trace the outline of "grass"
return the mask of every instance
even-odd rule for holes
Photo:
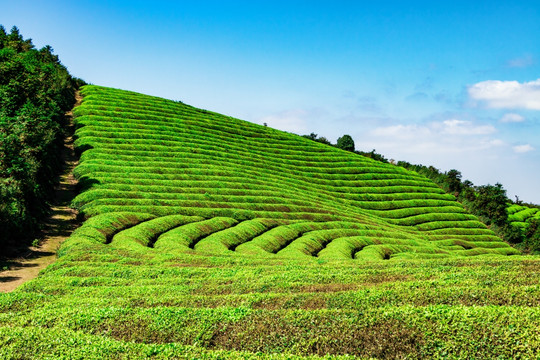
[[[83,104],[75,110],[78,151],[83,155],[75,172],[82,192],[74,202],[85,221],[61,247],[58,261],[13,293],[0,295],[0,358],[204,358],[211,359],[278,358],[537,358],[540,351],[540,262],[536,256],[522,256],[429,180],[419,174],[320,144],[297,136],[167,100],[104,87],[85,86]]]

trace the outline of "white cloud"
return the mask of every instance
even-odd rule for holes
[[[412,125],[397,125],[378,127],[370,131],[371,135],[381,137],[388,137],[400,139],[404,140],[420,138],[432,136],[431,131],[428,127],[416,125]]]
[[[492,125],[476,125],[471,121],[451,119],[440,122],[435,122],[425,125],[419,125],[415,124],[407,125],[395,125],[378,127],[370,131],[370,134],[374,136],[390,137],[402,139],[406,139],[419,138],[431,136],[443,136],[450,135],[461,136],[484,135],[488,135],[497,131]]]
[[[470,121],[459,120],[455,119],[442,121],[442,124],[438,124],[441,128],[441,134],[458,135],[485,135],[490,134],[495,132],[496,130],[493,126],[489,125],[475,125]]]
[[[517,145],[512,147],[515,153],[524,153],[529,152],[535,150],[530,144],[527,144],[523,145]]]
[[[525,56],[509,60],[507,63],[507,66],[513,68],[524,68],[530,66],[534,64],[534,58],[530,55],[525,55]]]
[[[506,113],[500,120],[500,122],[505,123],[515,123],[522,122],[526,119],[524,117],[518,114],[514,113]]]
[[[489,147],[496,147],[505,145],[505,142],[503,140],[499,139],[491,139],[487,141],[486,144]]]
[[[269,127],[276,128],[281,130],[286,131],[297,133],[305,133],[307,130],[307,120],[306,120],[309,116],[309,111],[302,109],[290,109],[260,118],[257,122],[261,124],[266,123]]]
[[[540,79],[522,83],[516,81],[508,81],[490,80],[477,83],[468,88],[468,92],[471,99],[484,102],[487,107],[492,108],[518,108],[534,110],[540,110]]]
[[[526,173],[537,175],[538,146],[523,137],[521,143],[510,143],[503,131],[496,131],[497,124],[489,124],[476,119],[469,114],[449,113],[440,113],[431,117],[429,121],[414,124],[387,118],[386,122],[371,123],[367,124],[363,123],[366,127],[351,134],[354,138],[357,149],[367,151],[374,149],[389,159],[404,160],[414,164],[432,165],[444,171],[454,168],[460,170],[465,178],[479,185],[500,182],[509,190],[508,194],[517,194],[528,201],[537,201],[534,181],[525,180],[517,175]],[[510,171],[500,171],[501,167]]]
[[[499,157],[510,148],[509,144],[499,138],[493,137],[497,130],[494,126],[477,122],[472,120],[462,120],[458,118],[447,119],[418,124],[400,124],[375,127],[368,131],[357,135],[359,148],[364,149],[376,149],[385,156],[414,162],[416,158],[423,158],[422,162],[427,164],[444,159],[453,162],[464,158],[475,157]]]
[[[368,132],[370,142],[378,142],[380,146],[389,149],[395,149],[405,153],[455,154],[459,153],[492,149],[506,144],[501,139],[494,139],[488,136],[496,131],[495,127],[488,125],[480,125],[470,121],[454,119],[440,121],[436,121],[426,124],[403,124],[377,127]]]

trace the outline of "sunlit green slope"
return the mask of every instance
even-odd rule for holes
[[[527,227],[528,223],[535,219],[540,220],[540,208],[521,205],[512,205],[507,208],[508,216],[508,221],[514,226],[524,229]]]
[[[84,103],[76,109],[78,145],[83,157],[77,171],[83,191],[75,201],[87,219],[61,246],[57,261],[12,293],[0,295],[0,359],[303,359],[307,358],[366,359],[534,359],[540,352],[540,260],[533,256],[505,256],[516,253],[431,182],[414,173],[289,134],[198,109],[183,104],[123,91],[90,86],[83,88]]]
[[[486,254],[516,254],[515,250],[503,242],[457,202],[425,177],[393,165],[381,163],[291,134],[192,107],[181,103],[124,91],[88,85],[82,90],[83,104],[75,110],[77,145],[83,152],[75,174],[88,189],[76,198],[75,203],[86,217],[96,217],[95,221],[111,221],[120,216],[130,216],[105,241],[133,242],[160,251],[195,251],[213,254],[237,254],[263,256],[365,259],[386,259],[398,257],[437,257]]]

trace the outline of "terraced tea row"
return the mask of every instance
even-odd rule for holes
[[[165,217],[128,213],[106,213],[88,219],[63,246],[58,262],[46,269],[39,278],[26,284],[16,293],[0,295],[0,354],[7,358],[56,358],[67,354],[74,358],[132,358],[227,358],[241,359],[274,358],[287,359],[310,355],[325,355],[329,358],[438,358],[444,353],[463,358],[535,358],[539,348],[539,261],[531,257],[498,257],[387,261],[346,261],[359,252],[364,260],[387,257],[386,250],[398,250],[394,257],[413,257],[422,244],[413,245],[408,234],[398,234],[393,244],[377,247],[362,243],[365,238],[389,235],[385,232],[333,239],[314,261],[312,256],[234,256],[240,241],[278,235],[280,227],[295,235],[288,238],[301,239],[311,234],[317,239],[326,239],[325,230],[364,230],[346,222],[339,226],[301,221],[276,226],[275,220],[258,219],[243,221],[220,218],[207,220],[200,217],[173,216]],[[185,249],[158,250],[149,246],[153,240],[175,229],[182,233]],[[339,248],[338,258],[323,255],[335,251],[331,247]],[[425,256],[439,257],[443,255],[426,250]],[[407,243],[410,249],[399,249],[402,243]],[[278,248],[282,240],[276,236]]]
[[[86,190],[74,202],[87,217],[110,213],[125,212],[163,217],[121,232],[114,237],[132,239],[147,233],[141,244],[154,246],[151,251],[212,251],[227,248],[227,253],[259,255],[341,257],[334,254],[347,254],[345,258],[386,257],[407,253],[443,256],[472,253],[474,248],[482,248],[477,253],[515,253],[450,196],[425,177],[396,166],[380,163],[293,135],[171,101],[123,91],[93,86],[83,88],[84,103],[76,109],[77,145],[83,153],[76,173]],[[196,235],[200,226],[208,226],[208,232]],[[187,219],[199,219],[188,224],[173,223]],[[130,234],[144,228],[148,229],[135,236]],[[311,228],[300,231],[301,223]],[[230,226],[221,229],[223,221]],[[336,228],[324,228],[333,224]]]
[[[382,226],[375,230],[373,226],[341,221],[321,222],[291,221],[259,218],[251,220],[239,221],[229,217],[216,217],[209,220],[199,216],[172,215],[159,217],[134,213],[121,212],[101,214],[90,219],[75,233],[75,237],[85,237],[97,229],[100,233],[89,237],[102,243],[110,243],[116,248],[124,248],[149,253],[156,251],[172,254],[195,251],[209,255],[226,255],[241,254],[262,257],[276,255],[287,258],[318,257],[322,259],[350,259],[367,260],[388,259],[392,256],[405,257],[431,257],[465,255],[488,253],[506,255],[514,254],[514,250],[508,247],[506,243],[490,238],[486,241],[472,242],[458,239],[430,241],[400,230]]]
[[[524,229],[527,227],[528,223],[534,219],[540,220],[540,208],[534,207],[530,207],[522,205],[512,205],[507,208],[508,216],[508,221],[514,226]]]

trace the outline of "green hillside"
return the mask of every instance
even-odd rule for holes
[[[529,223],[535,219],[540,221],[540,208],[514,204],[507,208],[508,216],[508,221],[514,226],[523,229],[525,229]]]
[[[534,254],[540,254],[540,207],[537,205],[526,204],[528,205],[516,204],[511,204],[506,209],[508,216],[507,221],[513,230],[520,229],[515,232],[523,238],[524,251],[528,251]]]
[[[75,170],[82,192],[74,201],[85,221],[61,247],[58,261],[13,293],[0,295],[0,358],[139,359],[199,358],[216,359],[331,357],[344,358],[537,358],[540,351],[540,262],[537,257],[520,255],[426,177],[396,166],[375,161],[290,134],[168,100],[97,86],[84,86],[82,105],[75,109],[80,164]]]
[[[179,103],[123,91],[90,86],[83,89],[84,103],[76,109],[77,146],[84,151],[76,174],[83,184],[92,184],[74,202],[86,217],[113,218],[117,212],[132,212],[138,227],[146,236],[136,235],[137,243],[157,249],[192,250],[211,253],[269,255],[368,259],[402,257],[437,257],[486,254],[512,255],[517,252],[498,238],[457,202],[428,179],[413,172],[319,144],[294,135],[195,108]],[[111,242],[124,237],[119,233]]]

